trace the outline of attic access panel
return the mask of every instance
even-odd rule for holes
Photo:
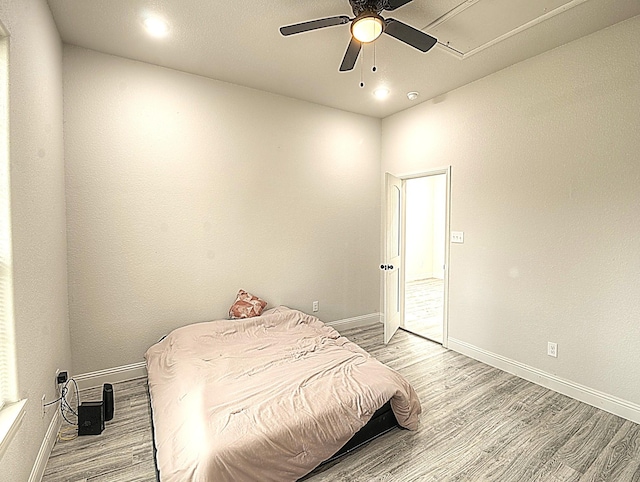
[[[427,26],[423,30],[436,37],[440,45],[446,47],[452,52],[463,58],[470,56],[494,44],[579,4],[587,0],[466,0]]]

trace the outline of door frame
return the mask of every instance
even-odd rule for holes
[[[448,349],[449,292],[450,272],[450,227],[451,205],[451,166],[442,168],[401,175],[394,175],[403,181],[403,196],[404,194],[404,184],[406,180],[444,174],[446,187],[445,198],[445,225],[444,234],[445,238],[444,269],[443,329],[443,339],[442,346]],[[402,220],[401,224],[402,228],[401,263],[402,265],[401,270],[403,274],[402,284],[401,315],[401,326],[404,327],[405,315],[405,305],[404,294],[406,266],[405,254],[406,250],[406,203],[403,198],[402,207]],[[386,233],[383,225],[384,246],[386,247]],[[381,287],[384,293],[385,286]]]

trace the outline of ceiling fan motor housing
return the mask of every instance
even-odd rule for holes
[[[384,10],[387,3],[387,0],[348,0],[351,6],[354,14],[357,17],[363,13],[368,12],[379,14]]]

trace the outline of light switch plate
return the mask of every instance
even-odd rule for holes
[[[454,243],[464,243],[464,232],[452,231],[451,234],[451,242]]]

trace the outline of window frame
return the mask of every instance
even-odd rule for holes
[[[12,251],[11,236],[9,136],[9,34],[0,21],[0,460],[6,451],[11,441],[15,436],[26,413],[27,399],[18,400],[15,349],[13,295]]]

